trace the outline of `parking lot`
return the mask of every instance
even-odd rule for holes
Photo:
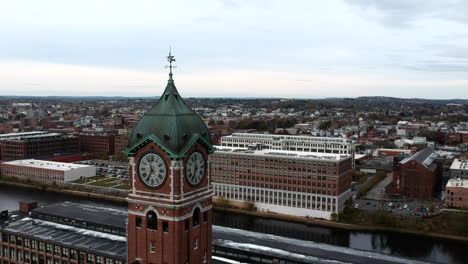
[[[122,162],[111,161],[103,160],[86,160],[84,161],[74,162],[78,164],[92,165],[96,167],[96,176],[113,177],[121,179],[129,179],[129,167],[128,163]]]
[[[440,207],[438,203],[434,203],[429,201],[398,201],[398,202],[361,199],[353,200],[353,207],[357,209],[371,211],[383,210],[389,212],[396,215],[413,216],[426,216],[438,214],[440,211]]]

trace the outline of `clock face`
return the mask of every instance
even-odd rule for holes
[[[189,156],[186,167],[186,177],[190,185],[195,186],[199,184],[203,180],[206,170],[206,162],[204,157],[202,153],[197,151],[196,151]]]
[[[148,187],[152,188],[156,188],[162,186],[166,178],[167,174],[167,167],[165,162],[161,156],[153,152],[149,152],[151,153],[146,154],[141,158],[139,162],[138,173],[140,178],[144,184]]]

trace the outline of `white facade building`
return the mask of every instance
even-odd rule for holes
[[[355,144],[349,138],[331,137],[297,136],[291,135],[258,134],[247,133],[233,133],[232,135],[221,137],[221,146],[234,147],[247,147],[261,144],[263,148],[277,150],[283,150],[298,151],[322,153],[345,154],[353,155],[355,151]]]
[[[450,178],[457,178],[464,179],[468,179],[468,160],[466,159],[455,159],[452,164],[450,168]]]
[[[77,164],[30,159],[26,159],[24,160],[18,160],[5,162],[0,165],[2,177],[15,177],[24,180],[28,180],[45,183],[64,182],[69,182],[84,178],[92,177],[96,176],[96,168],[93,166]]]

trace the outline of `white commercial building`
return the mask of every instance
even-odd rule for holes
[[[260,144],[266,149],[281,150],[300,151],[322,153],[345,154],[354,154],[355,150],[355,146],[351,139],[336,137],[324,137],[304,136],[265,134],[241,133],[234,133],[231,135],[221,137],[221,146],[236,147],[248,147]]]
[[[466,159],[455,159],[452,164],[450,168],[450,177],[453,178],[468,179],[468,160]]]
[[[28,180],[38,182],[46,183],[69,182],[77,180],[81,178],[86,178],[96,176],[96,168],[93,166],[77,164],[30,159],[26,159],[24,160],[18,160],[5,162],[0,165],[1,177],[14,177],[23,180]]]

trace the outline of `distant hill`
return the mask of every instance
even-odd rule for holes
[[[439,105],[454,104],[459,104],[468,105],[468,99],[432,99],[410,98],[403,98],[379,96],[364,96],[366,97],[346,98],[335,97],[331,98],[315,98],[317,99],[296,98],[298,99],[288,98],[289,100],[312,101],[323,101],[350,104],[358,104],[375,105],[384,103],[393,104],[435,104]],[[151,100],[158,99],[160,96],[146,97],[136,97],[114,96],[0,96],[0,100],[10,100],[14,99],[27,100],[77,100],[85,101],[108,100]],[[238,101],[247,100],[245,101],[254,100],[259,100],[263,101],[283,99],[282,98],[260,97],[186,97],[187,99],[210,100],[222,100],[226,101],[233,100]]]

